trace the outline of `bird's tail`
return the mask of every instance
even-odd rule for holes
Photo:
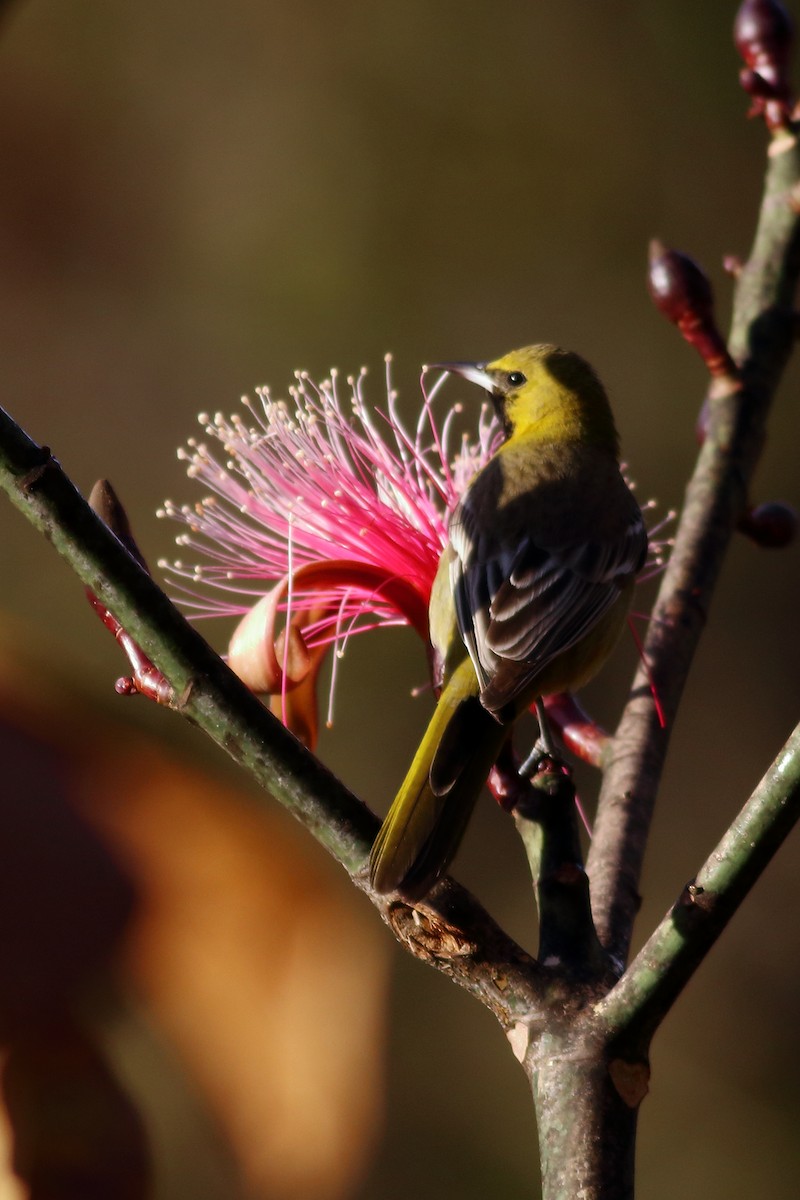
[[[470,660],[466,657],[447,683],[405,779],[385,819],[374,844],[369,862],[372,887],[384,894],[399,889],[410,899],[419,899],[427,893],[455,855],[480,790],[496,760],[508,731],[480,703],[477,681]]]

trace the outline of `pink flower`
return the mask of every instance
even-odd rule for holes
[[[239,617],[228,651],[228,663],[254,691],[271,695],[271,708],[307,745],[315,746],[318,723],[315,685],[325,654],[332,647],[341,652],[350,636],[384,626],[411,625],[429,648],[428,606],[439,559],[447,540],[447,517],[475,472],[486,463],[503,438],[500,427],[488,403],[481,408],[474,439],[462,435],[455,453],[450,448],[460,404],[452,406],[438,423],[431,407],[445,375],[426,393],[414,431],[408,433],[398,416],[387,356],[384,406],[372,409],[365,397],[366,370],[342,384],[336,372],[319,384],[299,372],[286,400],[274,400],[268,389],[258,389],[256,399],[243,398],[246,414],[199,416],[209,441],[191,440],[179,456],[211,494],[192,506],[167,502],[160,513],[187,526],[176,542],[192,552],[193,562],[159,563],[172,579],[177,597],[194,618]],[[563,738],[580,757],[599,761],[601,735],[572,699],[550,699]],[[651,554],[643,578],[661,569],[665,544],[651,536]],[[673,517],[669,513],[651,535]]]
[[[160,514],[180,521],[188,528],[176,541],[199,558],[160,564],[177,584],[178,598],[195,618],[240,616],[229,647],[228,662],[252,689],[273,696],[272,706],[290,728],[312,746],[317,738],[316,679],[325,653],[332,645],[340,650],[351,635],[382,626],[411,625],[429,646],[428,608],[432,584],[446,539],[446,518],[475,471],[483,466],[503,437],[488,404],[481,409],[475,441],[462,437],[455,454],[449,449],[458,404],[437,425],[431,406],[441,380],[425,395],[414,434],[407,432],[398,416],[387,356],[384,406],[373,410],[365,398],[366,371],[347,379],[345,391],[335,371],[319,385],[299,372],[288,401],[273,399],[268,389],[258,389],[256,400],[243,399],[248,416],[199,416],[209,441],[192,440],[178,455],[188,463],[188,474],[212,493],[194,506],[166,503]]]

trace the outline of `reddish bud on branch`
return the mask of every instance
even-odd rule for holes
[[[693,259],[677,251],[667,249],[658,239],[650,243],[648,283],[651,296],[656,306],[666,318],[676,325],[687,342],[697,349],[713,377],[737,378],[737,370],[715,321],[713,292],[707,276]]]
[[[790,506],[781,502],[769,502],[747,510],[738,523],[738,529],[762,548],[782,548],[790,544],[796,536],[798,524],[798,513]]]
[[[740,85],[753,98],[749,116],[763,116],[768,127],[773,132],[786,129],[792,104],[791,90],[788,72],[793,39],[792,21],[783,5],[776,0],[746,0],[739,8],[734,25],[734,39],[736,47],[746,65],[740,72]]]

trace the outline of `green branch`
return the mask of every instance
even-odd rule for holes
[[[592,919],[588,877],[584,868],[577,825],[577,811],[574,786],[569,776],[557,770],[537,774],[530,780],[521,781],[520,796],[513,808],[514,818],[525,849],[534,885],[539,919],[539,960],[546,965],[557,965],[571,978],[584,981],[593,980],[606,974],[609,964],[597,938]]]
[[[0,485],[19,510],[38,528],[84,583],[106,604],[169,680],[175,692],[174,708],[194,721],[289,808],[351,873],[359,869],[375,831],[375,818],[366,807],[337,780],[271,715],[234,675],[88,505],[48,451],[35,443],[0,409]]]
[[[735,821],[628,968],[622,978],[595,1009],[622,1057],[644,1057],[655,1029],[800,817],[800,729],[798,725]]]

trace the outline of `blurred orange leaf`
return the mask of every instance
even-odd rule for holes
[[[39,981],[37,994],[66,1011],[102,961],[113,966],[171,1043],[229,1144],[249,1196],[337,1198],[351,1192],[364,1168],[381,1116],[380,1050],[385,966],[376,933],[346,882],[281,814],[257,808],[251,795],[172,757],[164,747],[116,724],[66,690],[42,687],[43,668],[5,653],[0,645],[0,731],[14,764],[16,804],[31,816],[30,779],[41,780],[50,808],[31,817],[30,844],[49,847],[48,869],[58,881],[56,898],[52,886],[37,918],[45,936],[40,941],[27,927],[20,941],[31,962],[22,973]],[[0,949],[23,887],[18,879],[9,895],[0,887]],[[17,989],[15,960],[11,960],[10,983],[0,977],[0,1019]],[[13,829],[2,854],[12,863],[17,853]],[[91,905],[86,903],[88,860],[92,861]],[[136,1095],[145,1112],[159,1095]],[[73,853],[73,844],[85,845],[82,856]]]

